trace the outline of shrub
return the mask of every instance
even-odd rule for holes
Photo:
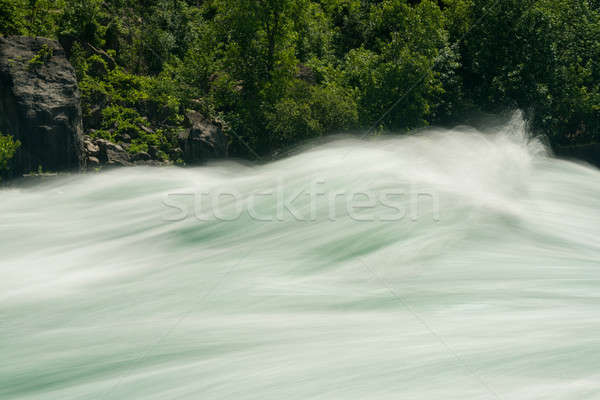
[[[36,69],[44,65],[52,58],[53,54],[53,49],[49,47],[44,43],[41,48],[33,58],[28,61],[28,69]]]
[[[267,126],[274,134],[276,140],[275,145],[293,144],[298,141],[352,128],[357,126],[358,120],[357,105],[353,98],[354,93],[332,83],[323,86],[311,85],[305,82],[296,81],[289,95],[276,103],[271,111],[266,113]]]
[[[11,135],[4,135],[0,132],[0,173],[7,171],[9,167],[9,162],[14,156],[17,150],[21,144],[18,140],[16,142]]]
[[[0,35],[14,35],[23,34],[24,30],[23,6],[14,0],[0,0]]]
[[[58,36],[61,43],[69,53],[74,43],[88,43],[97,47],[103,43],[101,37],[106,29],[99,23],[101,1],[97,0],[69,0],[67,2],[60,19],[59,18]]]

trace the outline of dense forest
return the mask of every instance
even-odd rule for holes
[[[401,133],[428,125],[457,123],[473,112],[498,112],[509,109],[523,109],[533,131],[546,134],[555,146],[599,141],[600,135],[600,0],[381,0],[0,0],[0,34],[55,37],[64,47],[76,71],[82,98],[85,133],[117,142],[129,140],[131,151],[144,151],[150,146],[158,147],[164,160],[169,159],[187,110],[193,109],[220,123],[229,134],[231,155],[255,158],[310,138],[342,131],[394,132]]]

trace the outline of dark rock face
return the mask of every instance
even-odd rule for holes
[[[22,144],[13,161],[12,169],[14,175],[36,170],[40,166],[45,170],[60,170],[81,168],[85,161],[82,157],[82,119],[80,105],[80,96],[74,71],[68,60],[62,47],[55,41],[43,38],[13,36],[0,39],[0,131],[18,139]],[[30,61],[38,56],[37,62]]]
[[[88,169],[113,167],[121,166],[150,166],[157,167],[171,164],[166,161],[161,161],[152,158],[152,155],[147,152],[139,152],[132,155],[127,151],[128,143],[116,144],[104,139],[98,138],[94,139],[88,136],[83,136],[83,142],[84,156],[86,160],[86,165]]]
[[[97,166],[101,164],[109,166],[131,166],[133,164],[128,152],[121,146],[104,139],[99,139],[93,140],[86,136],[83,140],[83,145],[87,161],[86,164],[90,164],[90,166]]]
[[[134,161],[147,161],[151,160],[151,155],[146,152],[141,152],[134,154],[133,157],[132,157]]]
[[[596,144],[577,145],[571,146],[558,147],[554,148],[556,155],[564,158],[577,159],[585,161],[600,168],[600,143],[594,143]]]
[[[194,111],[188,111],[186,114],[186,122],[189,128],[179,134],[179,141],[184,161],[190,163],[201,162],[213,158],[220,158],[227,157],[229,140],[225,133],[223,124],[219,121],[207,121],[201,113]]]

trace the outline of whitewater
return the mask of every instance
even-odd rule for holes
[[[368,140],[346,137],[304,147],[288,157],[268,163],[217,162],[201,167],[130,168],[64,176],[34,184],[0,189],[0,399],[142,399],[146,400],[181,399],[508,399],[600,399],[600,171],[588,165],[554,158],[539,139],[530,137],[520,116],[510,122],[483,130],[467,127],[428,129],[409,136],[386,136]]]

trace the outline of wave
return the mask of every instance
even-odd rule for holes
[[[262,166],[225,161],[198,168],[129,168],[94,174],[63,176],[37,186],[1,190],[0,251],[0,355],[0,398],[9,399],[578,399],[595,398],[600,390],[600,170],[552,157],[539,139],[530,138],[518,114],[509,123],[483,131],[472,128],[428,129],[411,136],[361,140],[343,137]]]

